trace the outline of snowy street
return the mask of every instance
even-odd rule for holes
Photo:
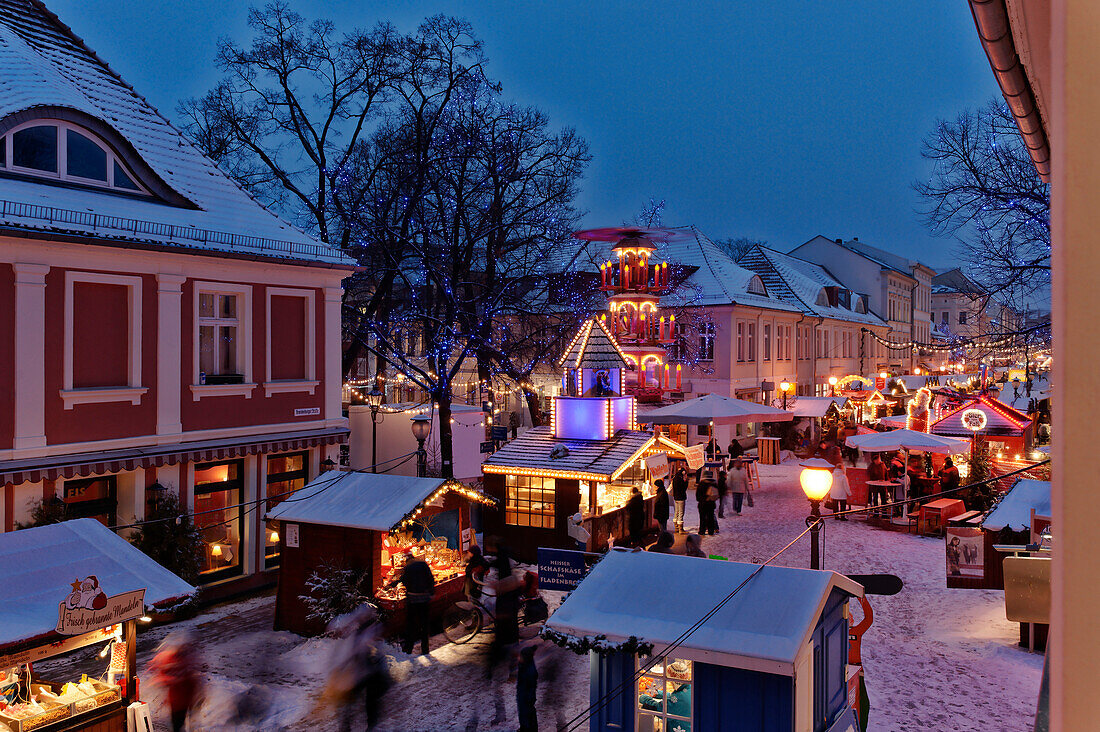
[[[825,531],[824,567],[856,573],[888,572],[900,575],[906,587],[895,597],[871,597],[876,621],[864,637],[863,652],[871,701],[871,730],[1030,730],[1043,660],[1015,646],[1019,626],[1005,621],[1002,592],[945,588],[942,540],[874,529],[860,521],[827,521]],[[334,712],[317,704],[335,642],[329,639],[304,639],[290,633],[272,631],[273,597],[269,595],[214,608],[185,623],[151,629],[140,636],[138,657],[143,669],[161,638],[179,626],[193,627],[202,645],[207,698],[193,721],[197,729],[339,729]],[[382,729],[402,732],[442,730],[501,730],[517,728],[513,686],[501,670],[491,684],[484,679],[484,642],[455,647],[441,635],[433,637],[431,658],[409,657],[393,646],[387,649],[396,683],[388,694]],[[704,540],[704,550],[736,560],[762,562],[802,530],[808,506],[797,484],[798,466],[789,462],[780,466],[761,466],[762,487],[742,516],[720,520],[721,534]],[[540,720],[547,729],[555,728],[555,709],[565,721],[588,705],[588,660],[551,646],[538,655]],[[809,539],[803,539],[780,557],[776,564],[807,566]],[[161,690],[143,684],[143,696],[157,708]],[[694,528],[698,517],[689,500],[688,525]],[[249,701],[239,718],[232,718],[242,697]],[[546,683],[554,665],[558,681]],[[659,577],[650,591],[661,592]],[[534,629],[526,628],[523,637],[532,637]]]

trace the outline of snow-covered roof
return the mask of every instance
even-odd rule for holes
[[[799,396],[789,401],[787,408],[796,417],[810,417],[819,418],[824,416],[832,404],[837,404],[838,408],[843,408],[847,401],[846,397],[821,397]]]
[[[613,550],[600,560],[545,624],[550,629],[575,636],[606,636],[609,641],[622,642],[632,636],[654,645],[655,654],[682,635],[755,571],[760,570],[735,596],[683,641],[675,655],[728,666],[789,675],[815,627],[833,589],[862,597],[862,586],[835,572],[769,566],[656,553]],[[657,591],[638,591],[658,587]]]
[[[989,515],[982,522],[982,529],[998,530],[1008,527],[1015,530],[1025,530],[1030,528],[1031,510],[1037,515],[1048,517],[1052,516],[1051,493],[1051,482],[1028,479],[1019,479],[1016,483],[1005,495]]]
[[[985,414],[986,424],[981,433],[988,435],[1020,435],[1029,427],[1032,421],[1026,414],[991,396],[980,395],[976,398],[969,400],[945,415],[931,426],[930,430],[933,434],[972,437],[974,433],[963,423],[963,416],[967,411],[976,410]]]
[[[565,352],[557,363],[559,367],[590,369],[634,369],[626,359],[622,351],[601,321],[591,317],[583,324]]]
[[[921,266],[919,262],[902,257],[893,253],[867,244],[856,239],[839,242],[841,246],[881,266],[912,278],[912,267]]]
[[[785,300],[807,314],[870,326],[886,326],[885,322],[872,312],[857,312],[855,307],[860,295],[851,292],[851,306],[821,304],[819,296],[825,288],[849,289],[822,266],[757,244],[739,260],[739,264],[758,274],[762,278],[772,295]]]
[[[485,472],[507,473],[510,468],[537,470],[546,475],[559,474],[583,474],[588,479],[607,481],[617,472],[638,457],[653,442],[653,433],[627,430],[619,430],[610,440],[571,440],[554,438],[551,426],[542,426],[530,429],[504,445],[483,462]],[[562,446],[567,450],[565,455],[560,454]]]
[[[322,474],[289,499],[285,500],[268,512],[267,519],[381,531],[388,531],[448,481],[442,478],[424,478],[398,475],[357,472],[330,471]]]
[[[194,206],[174,205],[141,197],[37,182],[32,178],[0,178],[0,226],[90,237],[119,244],[150,245],[201,253],[208,252],[347,266],[354,263],[337,250],[314,239],[261,206],[207,158],[38,1],[0,0],[0,120],[56,116],[56,109],[90,116],[117,134],[163,186]]]
[[[153,606],[194,595],[196,589],[162,566],[95,519],[79,519],[0,534],[0,585],[5,588],[4,609],[0,617],[0,646],[50,635],[57,625],[58,607],[73,590],[72,582],[94,575],[108,597],[145,588],[145,606]]]

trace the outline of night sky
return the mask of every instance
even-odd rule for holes
[[[861,240],[947,268],[954,243],[931,237],[919,220],[912,183],[929,172],[919,155],[920,142],[938,120],[984,104],[998,93],[966,3],[955,0],[840,2],[671,2],[667,1],[421,2],[331,0],[290,4],[309,18],[318,13],[351,26],[369,26],[384,18],[409,31],[426,15],[442,12],[468,18],[485,44],[490,73],[504,84],[505,97],[544,108],[557,126],[574,125],[589,142],[593,156],[580,201],[586,226],[614,225],[631,218],[652,197],[666,200],[665,225],[693,224],[710,237],[745,236],[762,239],[785,251],[818,234]],[[45,0],[49,7],[170,120],[180,99],[203,94],[219,77],[212,63],[218,37],[227,35],[243,42],[249,38],[246,2],[196,0],[168,3],[123,0]]]

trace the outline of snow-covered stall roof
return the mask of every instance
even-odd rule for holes
[[[998,399],[985,395],[980,395],[975,399],[969,400],[945,415],[931,426],[930,430],[933,434],[971,437],[974,433],[963,423],[963,415],[972,410],[980,411],[986,416],[986,424],[981,432],[987,435],[1022,435],[1031,424],[1032,420],[1028,415],[1013,408]]]
[[[1052,512],[1051,497],[1051,482],[1028,479],[1019,479],[1016,483],[1004,496],[994,509],[982,522],[982,528],[989,530],[1000,530],[1006,527],[1016,530],[1025,530],[1030,528],[1031,510],[1034,509],[1035,514],[1050,517]]]
[[[545,625],[553,631],[579,637],[602,635],[615,644],[633,637],[653,644],[655,653],[678,638],[756,570],[762,570],[726,604],[684,640],[675,654],[697,660],[759,671],[790,674],[832,591],[838,589],[858,598],[864,591],[858,583],[833,572],[760,565],[654,553],[613,550],[597,563]],[[659,591],[638,591],[653,586],[658,577]]]
[[[72,591],[72,582],[94,575],[108,597],[145,588],[145,606],[158,605],[192,596],[197,590],[94,519],[78,519],[0,534],[0,586],[4,587],[4,609],[0,616],[0,647],[50,635],[58,623],[58,607]]]
[[[843,408],[847,401],[846,397],[819,397],[799,396],[788,403],[787,409],[792,412],[795,417],[808,417],[819,418],[824,416],[831,405],[835,403],[839,408]]]
[[[390,531],[441,487],[455,482],[440,478],[425,478],[397,475],[342,471],[330,471],[316,478],[291,498],[284,501],[268,512],[267,519],[380,531]]]
[[[537,472],[541,475],[608,481],[645,452],[657,439],[674,451],[683,450],[680,446],[664,438],[656,438],[649,432],[619,430],[610,440],[572,440],[555,438],[550,427],[542,426],[530,429],[504,445],[483,462],[483,471],[487,473],[507,473],[512,469]]]
[[[148,182],[161,190],[169,204],[151,198],[107,193],[98,190],[45,184],[32,179],[0,178],[0,225],[13,228],[46,231],[70,235],[179,249],[345,266],[355,264],[341,252],[317,240],[267,210],[209,160],[81,40],[40,3],[21,0],[0,0],[0,118],[20,121],[75,113],[89,116],[118,136],[119,152],[148,167]]]

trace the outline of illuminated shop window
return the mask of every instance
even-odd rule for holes
[[[288,454],[268,456],[267,461],[265,513],[287,498],[290,494],[303,488],[308,481],[308,451]],[[269,521],[265,523],[265,567],[279,566],[279,529],[281,522]]]
[[[208,582],[241,573],[241,539],[243,532],[243,516],[240,507],[243,491],[243,460],[225,462],[196,464],[194,474],[194,496],[195,524],[202,534],[205,546],[200,573],[204,581]]]
[[[505,482],[506,491],[505,510],[505,522],[510,525],[527,526],[541,528],[555,528],[555,479],[532,476],[506,475]]]
[[[636,732],[692,732],[693,716],[693,661],[664,657],[647,670],[642,672],[650,661],[649,657],[638,656],[636,669],[643,674],[638,677],[636,700]]]

